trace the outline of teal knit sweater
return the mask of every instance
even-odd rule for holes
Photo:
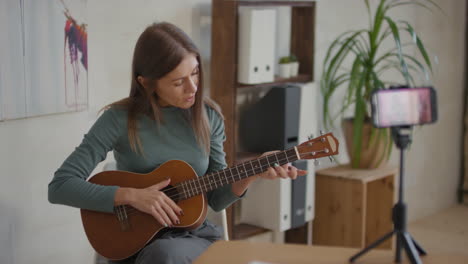
[[[225,138],[223,121],[220,115],[210,107],[206,107],[211,133],[211,146],[209,156],[199,147],[190,124],[186,117],[186,110],[174,107],[162,108],[163,122],[159,125],[149,117],[143,116],[138,119],[138,132],[144,151],[144,157],[131,150],[127,134],[127,111],[122,109],[110,108],[101,115],[84,137],[81,143],[70,155],[55,173],[53,179],[49,184],[48,195],[50,202],[81,208],[105,212],[113,212],[114,198],[118,186],[107,186],[97,185],[86,181],[99,162],[105,159],[109,151],[113,151],[118,170],[140,173],[148,173],[167,161],[176,159],[185,161],[192,166],[199,176],[226,168],[225,156],[223,145]],[[232,192],[230,184],[207,193],[208,203],[215,211],[222,210],[240,198]]]

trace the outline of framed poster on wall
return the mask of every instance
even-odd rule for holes
[[[14,119],[74,111],[81,111],[87,109],[88,103],[87,19],[86,15],[87,0],[70,1],[60,0],[47,0],[43,1],[29,0],[2,0],[0,4],[0,26],[1,32],[5,32],[0,38],[0,108],[0,120]]]

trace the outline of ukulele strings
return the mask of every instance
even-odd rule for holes
[[[217,173],[220,174],[220,172],[225,170],[230,169],[236,168],[244,164],[244,162],[233,167],[228,168],[215,172],[212,173],[198,178],[195,179],[197,180],[201,180],[202,178],[203,177],[209,177]],[[165,192],[167,192],[175,190],[179,187],[176,186],[175,186],[162,190]],[[212,183],[210,183],[210,185],[213,184],[222,183],[223,181],[222,177],[219,181],[216,181]],[[276,154],[271,154],[269,155],[261,158],[266,158],[271,157]],[[183,194],[189,193],[190,195],[190,191],[184,191]],[[280,162],[278,158],[277,161],[281,163],[282,162],[285,160],[281,158],[281,162]],[[260,164],[262,170],[265,165]],[[185,182],[182,182],[178,185],[181,186]],[[286,153],[286,160],[288,160],[288,155]],[[190,187],[189,187],[191,191],[194,188]],[[296,157],[296,153],[292,156],[295,157]],[[285,153],[291,149],[284,151]],[[272,166],[266,165],[268,167],[267,168]],[[290,157],[289,157],[290,160],[292,158]],[[206,184],[203,185],[207,186]],[[267,161],[268,163],[268,158]]]
[[[185,190],[182,192],[178,192],[174,195],[182,194],[185,195],[201,191],[208,186],[213,187],[211,186],[216,185],[214,189],[218,188],[218,185],[222,186],[229,183],[228,178],[231,178],[235,182],[239,180],[243,180],[238,168],[242,166],[245,170],[242,174],[250,174],[252,171],[254,174],[247,177],[249,177],[260,173],[254,173],[256,170],[260,169],[262,173],[271,166],[270,163],[262,165],[259,161],[260,167],[258,168],[254,168],[251,163],[250,169],[246,169],[246,166],[242,163],[237,165],[232,168],[228,168],[231,172],[230,177],[226,177],[226,172],[224,177],[213,178],[215,180],[207,183],[203,180],[207,177],[214,177],[215,174],[219,174],[221,177],[221,172],[219,171],[196,179],[199,181],[199,188],[194,182],[195,189],[185,184],[185,186],[179,185]],[[277,162],[286,164],[291,159],[286,156],[282,159],[276,158]],[[237,170],[239,179],[237,180],[235,178],[236,175],[233,175],[232,170],[235,168]],[[173,199],[177,199],[181,197],[170,195],[169,198]],[[171,188],[165,191],[171,191],[177,188]]]
[[[189,194],[201,191],[204,189],[200,186],[200,187],[195,186],[195,191],[192,187],[189,191],[178,192],[176,187],[172,187],[163,191],[166,193],[173,191],[177,192],[172,194],[167,195],[171,200],[176,200]],[[143,213],[132,206],[126,205],[119,206],[115,206],[116,210],[122,210],[118,207],[125,207],[125,212],[121,214],[131,215],[137,213]],[[214,184],[222,186],[228,183],[227,179],[219,178],[215,180]],[[286,161],[289,162],[287,151],[292,150],[291,149],[283,151],[286,153],[285,158],[281,159],[275,158],[281,163]],[[268,164],[263,165],[261,164],[260,168],[262,171],[262,173],[272,166]],[[252,170],[247,170],[246,173],[255,172],[255,169],[251,166]],[[277,153],[274,153],[262,158],[267,158],[268,163],[268,157],[271,157]],[[298,146],[296,148],[299,150],[307,146]],[[237,171],[237,166],[241,165],[244,163],[235,166]],[[208,185],[204,184],[205,188]],[[294,156],[296,158],[296,152]],[[210,183],[211,187],[213,183]],[[213,175],[210,174],[206,176]],[[216,172],[212,173],[215,174]],[[226,183],[223,182],[226,181]],[[232,168],[227,168],[230,169]],[[185,189],[187,188],[182,188]],[[234,176],[233,177],[234,180]]]
[[[296,152],[292,155],[288,155],[287,152],[292,150],[294,149],[290,149],[283,151],[285,154],[285,158],[279,159],[277,158],[276,153],[271,154],[267,156],[261,158],[261,159],[266,158],[269,163],[268,158],[274,156],[276,157],[276,160],[280,163],[285,162],[283,161],[289,162],[292,158],[296,158],[297,156]],[[245,168],[243,164],[248,162],[252,163],[252,160],[245,162],[229,168],[223,169],[224,172],[224,170],[236,168],[238,171],[237,167],[241,166],[241,165]],[[213,184],[218,185],[220,182],[222,186],[223,184],[223,178],[218,178],[214,183],[210,183],[211,186]],[[209,177],[217,173],[220,174],[221,170],[220,171],[214,172],[210,174],[203,176],[196,179],[198,180],[202,179],[202,177]],[[264,172],[264,168],[266,165],[266,168],[271,167],[269,164],[262,165],[260,162],[260,169]],[[170,187],[172,188],[165,189],[164,192],[167,192],[172,191],[177,189],[177,187]],[[297,146],[298,152],[300,153],[301,148],[307,147],[305,146]],[[184,194],[184,195],[188,193],[190,194],[190,191],[183,191],[185,192],[180,192]],[[255,170],[251,165],[252,169],[253,170],[247,170],[247,172],[255,171]],[[181,182],[179,186],[183,186],[181,185],[185,182]],[[189,190],[193,190],[192,186]],[[208,185],[204,184],[205,188]],[[315,152],[320,152],[320,150],[319,150]],[[198,187],[196,187],[197,189],[198,191]]]
[[[202,186],[198,187],[197,186],[188,191],[178,192],[172,194],[166,195],[172,200],[177,200],[182,197],[185,197],[188,193],[189,195],[196,192],[203,191],[203,187]],[[133,207],[128,205],[120,205],[124,207],[127,215],[131,215],[142,212]],[[215,179],[215,183],[210,183],[210,187],[214,184],[221,186],[222,186],[228,183],[227,179],[219,178],[220,179]],[[267,171],[265,170],[272,166],[270,166],[266,164],[261,166],[261,168],[262,172]],[[165,192],[172,191],[176,191],[177,187],[175,187],[165,190]],[[255,172],[255,168],[250,170],[246,171],[246,173]],[[280,159],[277,161],[282,162],[289,160],[285,158],[286,159]],[[234,176],[231,177],[234,179]],[[116,208],[120,207],[116,206]],[[206,184],[205,187],[207,186]],[[121,213],[124,214],[126,213]]]

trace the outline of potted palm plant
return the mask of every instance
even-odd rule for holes
[[[432,69],[431,60],[422,41],[419,37],[410,23],[404,20],[396,20],[389,16],[388,12],[392,9],[407,5],[415,5],[427,8],[441,8],[431,0],[414,0],[410,1],[396,0],[380,0],[375,5],[375,10],[372,10],[369,0],[363,0],[369,16],[369,28],[347,31],[337,37],[331,44],[327,51],[324,61],[320,84],[323,100],[323,119],[326,127],[332,126],[335,119],[341,117],[347,146],[353,168],[375,168],[385,163],[389,158],[392,147],[392,139],[388,129],[376,129],[370,123],[370,93],[376,89],[386,89],[394,83],[384,80],[381,76],[390,70],[395,70],[401,74],[405,85],[411,87],[415,86],[415,75],[419,75],[428,80]],[[332,112],[331,99],[341,93],[343,102],[339,111]],[[420,59],[409,54],[405,49],[410,45],[415,46],[422,58]],[[401,34],[409,34],[412,40],[408,43],[402,42]],[[344,119],[344,113],[354,109],[354,116],[350,119]]]

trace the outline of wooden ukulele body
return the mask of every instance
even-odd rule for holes
[[[127,206],[125,212],[121,211],[113,213],[106,213],[81,209],[81,215],[84,228],[87,236],[92,246],[98,253],[107,258],[113,260],[120,260],[131,256],[136,253],[141,249],[160,231],[165,227],[155,220],[153,216],[138,211],[134,208]],[[168,178],[172,179],[168,188],[181,182],[197,178],[198,176],[192,167],[184,161],[176,160],[172,160],[163,164],[153,171],[147,174],[142,174],[120,171],[105,171],[97,174],[90,178],[89,182],[102,185],[138,188],[145,188],[158,183]],[[184,215],[179,217],[180,223],[174,227],[188,229],[193,229],[202,224],[205,219],[207,211],[207,202],[204,194],[200,194],[184,200],[176,201],[177,205],[182,208]]]

